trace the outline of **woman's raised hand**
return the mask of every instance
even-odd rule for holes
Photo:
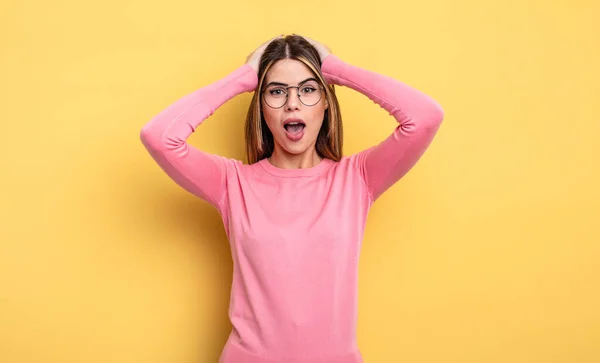
[[[247,56],[246,61],[247,65],[248,63],[258,74],[259,63],[260,59],[266,48],[272,41],[277,39],[279,38],[283,38],[283,35],[278,35],[280,36],[275,37],[260,45],[260,46]]]
[[[332,54],[332,53],[331,49],[327,46],[312,39],[302,35],[297,34],[293,34],[293,35],[297,35],[302,37],[308,41],[318,52],[321,59],[322,63],[328,55]]]

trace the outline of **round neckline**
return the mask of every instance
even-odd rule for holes
[[[298,168],[288,169],[280,168],[270,163],[267,157],[258,162],[267,172],[273,175],[283,177],[301,177],[312,176],[317,175],[326,170],[335,162],[332,160],[327,158],[323,158],[318,164],[312,167],[308,168]]]

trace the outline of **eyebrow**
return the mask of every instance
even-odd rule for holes
[[[288,84],[279,82],[271,82],[267,84],[266,87],[268,87],[272,85],[286,86],[287,88]],[[309,78],[308,78],[298,83],[298,87],[299,86],[308,81],[312,80],[316,82],[319,82],[313,77]]]

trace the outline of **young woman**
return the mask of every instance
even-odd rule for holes
[[[233,328],[220,357],[219,363],[358,363],[363,361],[355,336],[357,319],[357,268],[367,214],[374,201],[412,168],[432,141],[443,119],[442,108],[428,96],[392,78],[348,64],[332,54],[327,47],[306,37],[292,35],[278,37],[266,42],[249,55],[244,64],[223,78],[189,94],[172,104],[147,123],[141,131],[141,141],[164,172],[183,188],[214,206],[221,215],[230,244],[234,266],[229,315]],[[254,92],[246,120],[247,163],[197,150],[186,142],[191,133],[220,106],[233,97],[244,92]],[[377,145],[350,156],[342,156],[342,119],[333,85],[346,86],[363,94],[387,111],[398,123],[390,136]]]

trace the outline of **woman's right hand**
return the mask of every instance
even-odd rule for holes
[[[278,35],[280,36],[275,37],[260,45],[260,46],[247,56],[246,60],[246,64],[250,65],[255,71],[257,73],[258,73],[259,63],[260,59],[266,48],[272,41],[277,39],[279,38],[283,38],[283,35]]]

